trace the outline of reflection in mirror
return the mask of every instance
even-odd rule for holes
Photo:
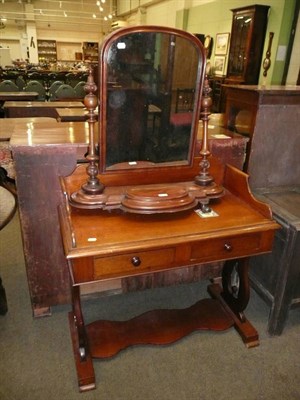
[[[194,139],[199,113],[194,107],[198,102],[198,85],[202,78],[204,67],[204,57],[198,46],[188,38],[172,32],[157,32],[153,31],[129,32],[109,41],[102,51],[102,56],[105,61],[102,66],[102,99],[106,99],[100,106],[101,123],[100,132],[102,153],[100,158],[102,162],[101,171],[119,168],[131,168],[135,165],[152,167],[162,163],[172,163],[189,164],[193,155]]]

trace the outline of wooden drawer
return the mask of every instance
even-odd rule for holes
[[[244,257],[260,250],[261,246],[261,233],[252,234],[241,236],[237,236],[220,238],[212,240],[207,240],[192,244],[191,247],[191,252],[190,261],[200,263],[198,262],[203,262],[215,260],[222,260],[232,258]]]
[[[155,271],[174,263],[175,257],[175,248],[168,248],[162,249],[144,251],[140,251],[124,254],[106,257],[94,258],[94,280],[101,279],[107,277],[120,276],[136,274]]]

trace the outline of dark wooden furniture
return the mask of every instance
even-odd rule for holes
[[[283,332],[290,310],[300,306],[300,196],[300,185],[291,187],[286,186],[266,188],[255,191],[259,199],[270,204],[275,220],[280,224],[281,229],[276,232],[273,250],[271,254],[254,258],[251,262],[250,276],[252,285],[270,306],[270,312],[267,330],[270,335],[279,335]]]
[[[32,102],[28,101],[6,101],[3,107],[7,118],[33,117],[48,117],[57,118],[56,108],[83,108],[83,103],[79,101],[58,101],[52,102],[36,101]]]
[[[38,97],[38,93],[36,92],[0,92],[0,101],[30,101],[34,100]]]
[[[300,143],[299,127],[300,121],[300,86],[233,86],[229,85],[226,89],[227,97],[227,103],[225,119],[235,130],[248,132],[251,137],[251,150],[248,154],[248,160],[247,169],[250,176],[249,184],[253,192],[271,205],[275,218],[282,228],[276,233],[273,253],[268,257],[256,257],[251,260],[251,280],[255,289],[270,306],[270,316],[267,330],[272,335],[279,335],[283,330],[290,310],[298,304],[299,292],[297,287],[293,285],[299,275],[299,232],[299,193],[300,171],[299,155]],[[248,122],[243,126],[240,119],[236,122],[236,118],[240,111],[248,113]]]
[[[94,113],[97,103],[96,89],[91,72],[88,80],[85,104],[89,112],[89,150],[87,155],[88,167],[80,165],[70,176],[60,177],[64,199],[58,208],[62,238],[70,275],[72,296],[72,311],[68,314],[80,392],[95,388],[95,379],[92,358],[110,358],[126,347],[137,344],[169,344],[196,330],[207,329],[219,331],[235,326],[248,348],[259,344],[258,333],[246,318],[244,312],[250,296],[248,273],[249,256],[270,252],[277,224],[272,220],[269,206],[256,200],[250,191],[246,174],[236,168],[222,165],[210,156],[208,141],[208,125],[211,101],[207,81],[204,77],[205,59],[204,48],[194,36],[180,30],[161,27],[139,26],[113,32],[103,43],[100,56],[100,77],[99,136],[95,133],[96,119]],[[214,262],[224,262],[222,273],[222,287],[214,283],[207,288],[212,298],[202,300],[184,310],[155,310],[126,321],[95,321],[85,326],[80,297],[81,287],[89,283],[131,278],[164,272],[171,272],[183,267],[188,268]],[[126,53],[136,41],[153,44],[152,50],[158,64],[165,63],[165,80],[168,95],[161,106],[162,120],[158,138],[161,147],[168,149],[157,161],[155,155],[156,144],[145,151],[145,141],[153,131],[152,124],[144,124],[150,89],[144,82],[138,89],[133,76],[127,76],[126,83],[122,82],[124,70],[128,74],[128,64],[135,75],[139,65],[153,59],[150,53],[145,60],[134,51]],[[178,55],[184,55],[183,49],[194,57],[186,58],[186,68],[190,68],[189,79],[194,76],[194,102],[189,114],[189,124],[183,123],[175,128],[181,133],[176,137],[172,125],[172,107],[177,81],[173,79],[173,72],[178,70]],[[203,132],[200,152],[196,154],[199,114],[202,120]],[[184,136],[188,151],[170,155]],[[128,121],[139,126],[139,138],[132,135],[138,131],[122,129]],[[111,68],[115,71],[114,85],[110,84]],[[96,151],[96,142],[99,137],[100,156]],[[128,55],[123,69],[124,54]],[[200,113],[200,94],[203,90]],[[118,142],[114,135],[119,131]]]
[[[245,84],[257,84],[258,82],[261,65],[267,25],[269,6],[259,5],[253,5],[230,10],[233,12],[233,17],[230,42],[230,45],[226,83]]]
[[[266,182],[272,177],[272,185],[278,186],[283,184],[280,177],[280,182],[274,178],[276,174],[271,171],[277,171],[278,160],[283,160],[284,155],[287,154],[294,160],[293,168],[289,170],[289,174],[288,179],[295,184],[297,183],[296,177],[299,177],[299,163],[296,161],[298,157],[297,152],[297,143],[299,147],[299,135],[297,135],[299,120],[300,86],[279,86],[241,85],[223,85],[224,96],[226,99],[226,107],[224,121],[224,126],[233,131],[249,137],[246,159],[244,169],[250,174],[252,187],[268,187],[271,183]],[[286,136],[282,134],[284,132],[291,136],[291,140],[286,140]],[[277,174],[278,177],[283,175]],[[276,142],[276,146],[272,145]]]
[[[57,108],[56,110],[57,116],[58,114],[57,120],[61,122],[83,122],[87,120],[88,119],[88,115],[87,110],[83,109],[75,108]]]

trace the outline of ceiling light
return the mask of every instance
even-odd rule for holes
[[[105,11],[104,10],[100,5],[99,10],[101,12]]]
[[[64,13],[64,17],[67,17],[67,14],[65,10]]]
[[[104,19],[106,21],[109,19],[105,16]]]
[[[110,13],[108,16],[109,19],[112,19],[112,15]]]
[[[93,18],[95,19],[96,18],[96,14],[93,14]]]
[[[97,6],[100,6],[100,1],[98,0],[96,3]]]
[[[62,2],[60,0],[59,4],[59,7],[62,8]]]

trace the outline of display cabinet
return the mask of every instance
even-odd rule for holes
[[[56,41],[54,40],[37,40],[38,52],[38,56],[39,62],[48,62],[53,63],[57,61],[57,54]]]
[[[259,5],[254,5],[240,8],[232,9],[233,15],[228,66],[226,83],[249,84],[257,84],[262,60],[268,17],[269,6]]]
[[[98,43],[94,42],[84,42],[83,45],[83,59],[84,61],[88,61],[97,62],[98,60]]]

